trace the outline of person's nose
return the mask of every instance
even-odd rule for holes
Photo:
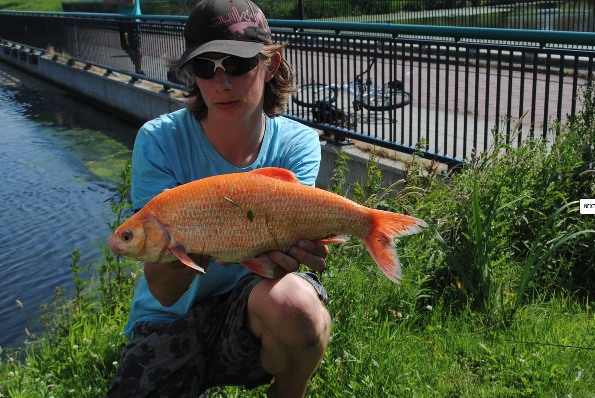
[[[216,90],[227,90],[231,88],[231,76],[222,69],[221,67],[217,68],[215,74],[213,78],[214,86]]]

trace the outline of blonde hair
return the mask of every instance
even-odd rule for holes
[[[288,43],[276,44],[265,45],[258,55],[261,61],[267,68],[270,65],[272,56],[276,53],[281,54],[281,62],[277,71],[271,80],[265,83],[264,94],[264,101],[263,110],[266,115],[272,118],[283,114],[287,108],[288,101],[291,94],[297,91],[294,82],[295,76],[290,66],[282,56],[283,51],[287,44]],[[179,59],[169,59],[167,62],[167,67],[176,69],[176,78],[186,87],[186,107],[194,116],[198,120],[202,119],[207,113],[207,108],[192,73],[189,63],[178,69]]]

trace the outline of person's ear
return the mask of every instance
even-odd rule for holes
[[[277,52],[272,55],[270,59],[270,63],[267,69],[265,76],[265,82],[267,82],[271,80],[274,76],[278,69],[281,63],[281,54]]]

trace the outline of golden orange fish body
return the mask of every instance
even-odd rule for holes
[[[254,257],[271,249],[286,251],[301,239],[343,242],[339,235],[353,235],[361,239],[385,274],[394,281],[401,279],[401,272],[393,240],[397,236],[418,232],[425,222],[412,217],[367,208],[343,197],[321,189],[302,185],[290,171],[276,168],[264,168],[245,173],[221,175],[198,180],[163,192],[148,202],[146,206],[120,226],[109,239],[108,245],[116,254],[135,259],[154,262],[167,262],[179,259],[186,264],[201,270],[186,254],[193,253],[208,255],[224,262],[238,262],[263,276],[272,277],[272,271]]]

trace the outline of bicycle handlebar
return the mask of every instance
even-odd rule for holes
[[[372,67],[376,62],[376,58],[373,58],[369,61],[367,69],[359,74],[360,75],[356,75],[355,79],[361,79],[364,74],[369,73],[369,72]]]

